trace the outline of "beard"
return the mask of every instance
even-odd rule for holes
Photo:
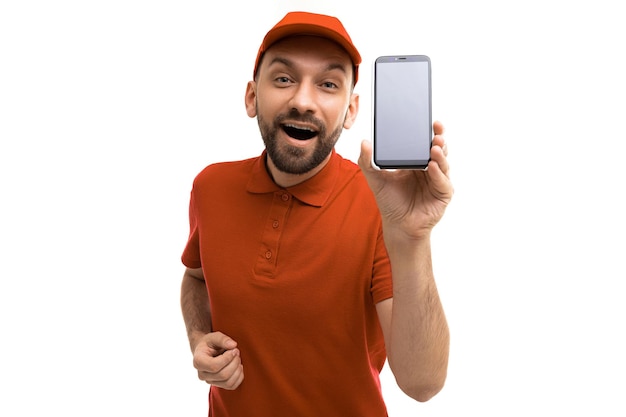
[[[278,170],[285,173],[299,175],[304,174],[312,170],[318,166],[328,157],[338,140],[344,125],[340,125],[329,133],[322,121],[321,121],[309,113],[301,114],[294,109],[288,113],[279,114],[271,123],[267,122],[260,114],[257,107],[257,119],[261,135],[268,155]],[[308,150],[304,149],[284,143],[278,143],[277,136],[279,132],[283,130],[282,126],[285,120],[296,122],[298,121],[313,125],[317,131],[317,140],[315,148],[311,154],[307,156]]]

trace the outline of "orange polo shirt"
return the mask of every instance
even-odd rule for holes
[[[387,415],[381,392],[379,375],[386,358],[384,341],[375,307],[377,303],[392,296],[391,270],[383,241],[380,215],[373,196],[358,166],[333,152],[331,160],[316,176],[287,190],[276,185],[267,173],[264,154],[256,158],[207,166],[195,179],[190,199],[190,236],[182,256],[183,264],[191,268],[202,267],[211,304],[213,330],[222,332],[237,341],[244,367],[244,381],[236,390],[230,391],[211,386],[209,398],[209,417],[227,417],[339,416],[378,417]]]

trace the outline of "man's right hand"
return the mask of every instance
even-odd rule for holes
[[[205,335],[198,340],[193,353],[193,365],[197,369],[199,379],[204,381],[214,386],[229,390],[234,390],[240,385],[244,378],[243,366],[241,362],[240,352],[237,348],[237,343],[229,337],[220,332],[212,332]]]

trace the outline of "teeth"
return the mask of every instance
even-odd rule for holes
[[[301,127],[290,124],[285,124],[286,127],[302,130],[305,130],[310,132],[314,132],[316,131],[312,129],[307,127]]]

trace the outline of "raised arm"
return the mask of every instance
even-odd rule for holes
[[[449,166],[446,158],[447,150],[443,137],[443,126],[437,122],[433,125],[435,135],[431,152],[431,161],[426,171],[410,170],[387,171],[374,169],[371,165],[371,144],[363,141],[359,163],[375,196],[382,216],[384,237],[391,264],[393,284],[393,298],[379,303],[377,309],[385,337],[390,367],[401,389],[409,396],[419,401],[426,401],[441,390],[446,379],[449,353],[449,331],[441,301],[439,297],[432,268],[430,236],[433,228],[442,217],[453,193],[453,188],[449,178]]]

